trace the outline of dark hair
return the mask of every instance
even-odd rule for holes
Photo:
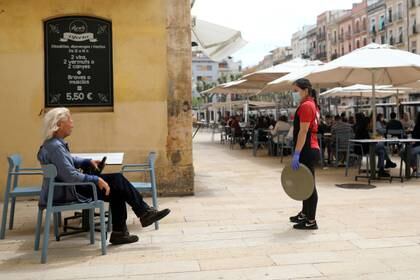
[[[316,106],[318,109],[320,108],[318,104],[317,95],[316,89],[315,91],[312,87],[312,86],[311,82],[307,79],[303,78],[301,78],[297,80],[292,84],[303,90],[308,90],[308,94],[314,99]]]
[[[380,112],[378,115],[377,113],[376,120],[377,121],[381,121],[381,119],[383,116],[382,112],[381,114]]]
[[[396,119],[396,113],[395,112],[391,112],[390,116],[392,120],[393,119]]]
[[[288,120],[287,116],[281,115],[283,116],[280,116],[279,120],[285,122],[289,121]]]
[[[338,115],[337,114],[334,118],[335,121],[337,121],[341,120],[341,117]]]

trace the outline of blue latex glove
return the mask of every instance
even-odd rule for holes
[[[299,169],[300,163],[299,165],[300,156],[300,152],[295,152],[293,155],[293,157],[291,165],[292,169],[295,170]]]

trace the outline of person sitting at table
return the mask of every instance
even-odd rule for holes
[[[247,135],[243,133],[242,129],[240,125],[239,120],[240,116],[233,116],[231,121],[230,123],[230,127],[234,130],[235,135],[234,133],[235,138],[239,139],[239,143],[241,148],[243,149],[245,148],[245,144],[247,141]]]
[[[348,139],[352,138],[353,134],[353,129],[351,125],[346,122],[344,122],[345,115],[340,117],[338,114],[335,118],[335,122],[332,126],[331,130],[332,136],[332,149],[336,149],[336,144],[337,139],[343,139],[347,141]],[[346,153],[345,152],[342,152],[338,153],[338,158],[335,159],[340,163],[340,165],[344,165],[344,161],[346,157]]]
[[[397,114],[394,112],[393,111],[390,115],[391,120],[386,124],[386,135],[388,135],[388,131],[391,130],[399,130],[403,131],[403,127],[402,123],[398,120],[396,118]],[[397,134],[391,134],[391,136],[400,138],[401,137],[401,133]]]
[[[415,125],[414,121],[410,119],[409,114],[406,112],[404,112],[401,119],[401,123],[405,132],[411,132],[413,129]]]
[[[376,131],[379,135],[384,136],[385,136],[386,132],[386,123],[384,119],[384,115],[380,113],[378,113],[376,119]]]
[[[270,131],[272,137],[271,138],[271,142],[274,153],[275,154],[277,154],[277,145],[279,142],[284,142],[285,138],[279,137],[277,136],[282,133],[287,134],[291,127],[289,123],[288,124],[288,120],[287,116],[283,115],[279,117],[279,119],[275,125]]]
[[[129,234],[126,223],[127,217],[126,202],[130,205],[133,211],[138,218],[143,228],[151,225],[169,214],[171,210],[167,209],[159,211],[149,206],[143,199],[143,198],[128,180],[121,173],[103,174],[98,176],[94,175],[84,174],[78,170],[90,167],[98,168],[100,161],[75,157],[70,154],[68,143],[64,139],[72,134],[73,126],[73,121],[70,112],[67,108],[54,108],[44,115],[43,132],[44,141],[39,150],[37,157],[41,165],[54,164],[57,169],[57,181],[66,183],[87,182],[92,182],[97,186],[98,192],[98,199],[110,202],[110,206],[112,215],[112,231],[110,239],[110,243],[115,244],[123,244],[137,242],[139,237]],[[93,198],[93,192],[90,186],[74,186],[72,187],[63,187],[55,188],[53,203],[90,202]],[[48,185],[44,182],[41,191],[39,206],[42,207],[46,206],[48,194]]]
[[[385,169],[391,168],[395,168],[397,166],[390,158],[386,150],[384,143],[377,143],[375,148],[375,152],[378,157],[378,161],[377,165],[378,169],[378,177],[390,177],[390,175]],[[356,113],[356,121],[354,129],[355,129],[355,139],[370,139],[369,130],[369,124],[370,120],[362,113]],[[362,143],[363,155],[369,155],[369,143]],[[355,146],[355,153],[361,155],[362,155],[362,151],[360,150],[360,146]]]
[[[418,172],[417,171],[417,156],[420,155],[420,142],[415,142],[411,150],[410,159],[411,157],[410,165],[414,173]],[[417,116],[416,120],[415,125],[412,132],[412,138],[415,139],[420,139],[420,113],[418,113]]]

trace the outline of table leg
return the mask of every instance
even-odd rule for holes
[[[409,143],[408,142],[406,146],[405,163],[405,175],[406,179],[410,179],[411,177],[411,166],[410,168],[411,160],[411,151],[412,145]]]
[[[376,143],[370,143],[369,147],[370,163],[370,178],[371,180],[375,180],[376,178],[376,152],[375,154],[376,147]]]

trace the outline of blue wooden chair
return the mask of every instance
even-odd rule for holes
[[[99,208],[100,214],[100,221],[101,241],[102,255],[106,255],[106,235],[105,220],[104,203],[102,200],[98,200],[96,187],[94,183],[89,182],[77,183],[65,183],[55,182],[55,178],[57,175],[57,170],[55,166],[51,164],[42,166],[44,177],[44,181],[46,181],[48,185],[48,190],[47,207],[39,207],[37,221],[35,236],[35,242],[34,247],[35,251],[39,251],[40,235],[43,214],[43,210],[46,210],[41,259],[41,263],[46,263],[49,237],[51,216],[54,215],[54,230],[56,238],[58,237],[58,229],[57,222],[58,214],[63,211],[84,210],[89,209],[90,239],[90,243],[94,245],[95,239],[94,212],[96,208]],[[54,189],[57,187],[70,187],[77,185],[90,185],[92,188],[93,194],[93,198],[92,202],[82,203],[77,202],[55,205],[53,205]]]
[[[148,156],[147,162],[143,164],[127,164],[122,166],[121,173],[144,173],[149,175],[149,182],[134,181],[130,183],[140,192],[150,192],[152,196],[152,201],[154,209],[158,209],[157,192],[156,179],[155,174],[155,170],[156,152],[150,152]],[[155,229],[158,230],[159,228],[159,224],[157,221],[155,224]],[[109,228],[112,222],[108,221]],[[111,211],[109,211],[109,217],[111,217]],[[107,229],[110,231],[110,228]]]
[[[0,239],[4,239],[5,237],[6,226],[9,201],[10,203],[9,230],[13,229],[14,218],[16,199],[18,197],[25,197],[40,196],[41,186],[23,186],[19,185],[19,176],[28,175],[42,175],[42,168],[22,168],[21,165],[22,161],[21,156],[17,154],[14,154],[8,157],[7,157],[9,165],[7,177],[6,187],[4,197],[4,201],[0,234]]]

